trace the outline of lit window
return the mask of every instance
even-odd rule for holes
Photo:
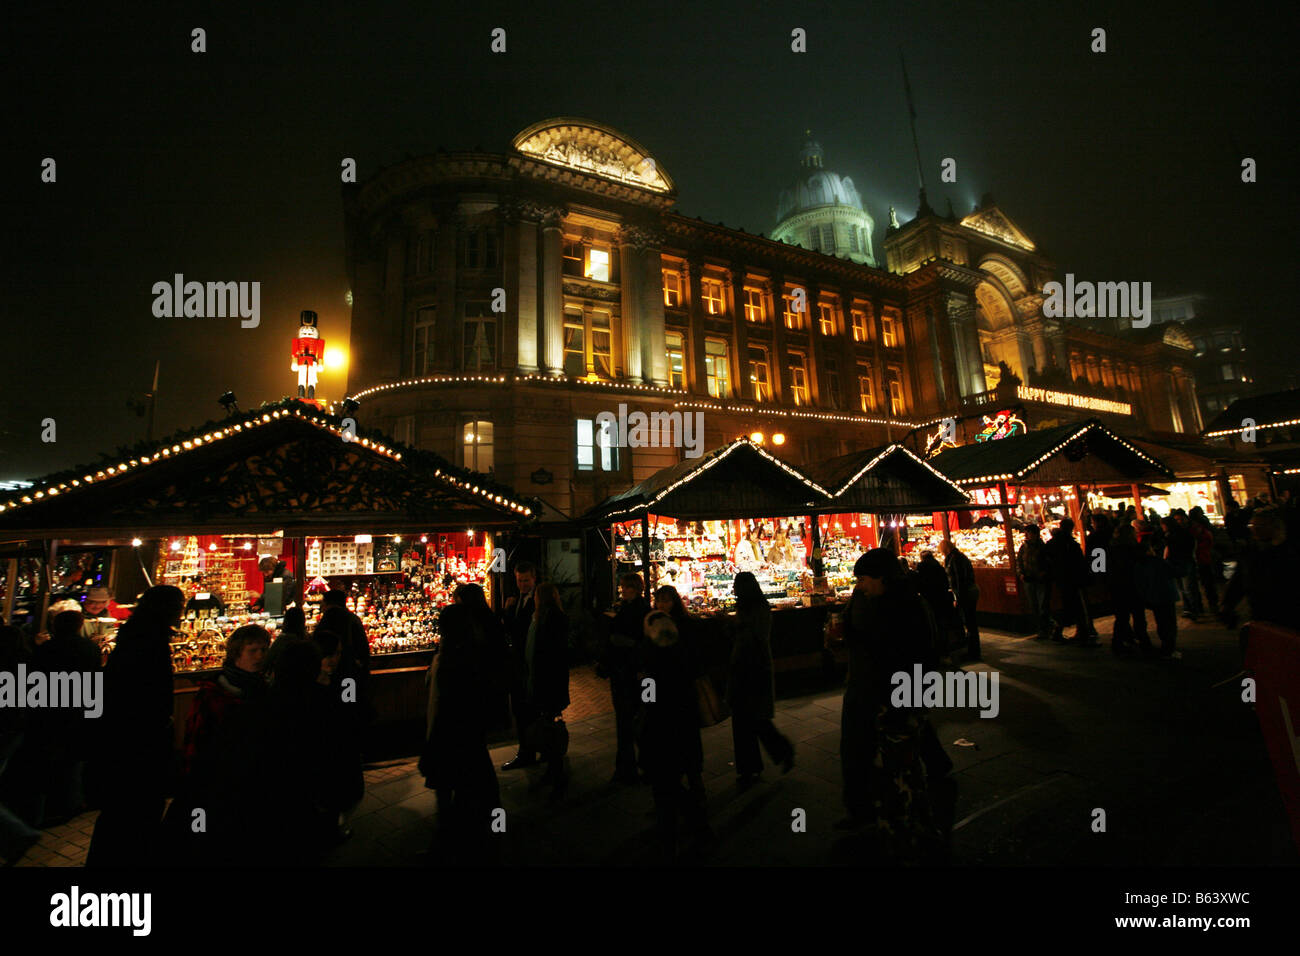
[[[745,297],[744,312],[746,320],[755,323],[763,323],[765,319],[765,314],[763,298],[763,294],[761,290],[750,288],[744,288]]]
[[[1221,366],[1222,380],[1225,381],[1234,381],[1236,377],[1234,365],[1230,364],[1224,364]]]
[[[887,370],[887,386],[889,395],[891,415],[902,415],[905,410],[904,394],[901,379],[901,370],[892,367]]]
[[[753,389],[753,393],[755,401],[767,401],[772,399],[770,372],[767,349],[760,346],[749,346],[750,379]]]
[[[566,308],[564,318],[564,372],[571,378],[583,377],[587,374],[585,323],[584,317],[581,311]]]
[[[611,443],[594,419],[578,419],[576,423],[576,466],[579,471],[592,471],[596,470],[611,472],[619,470],[619,448]]]
[[[795,297],[791,294],[783,294],[782,298],[783,304],[783,320],[786,327],[790,329],[799,329],[803,327],[802,313],[795,311]]]
[[[860,252],[858,233],[858,228],[854,226],[851,226],[848,231],[850,252]]]
[[[465,305],[463,332],[463,369],[467,372],[477,372],[496,368],[496,320],[487,302],[470,302]]]
[[[607,247],[597,246],[591,246],[588,250],[588,256],[585,273],[585,277],[604,282],[608,282],[610,277],[610,251]]]
[[[491,472],[494,466],[493,447],[493,423],[489,421],[472,421],[466,423],[464,432],[463,453],[463,465],[470,470],[485,474]]]
[[[868,317],[866,312],[858,309],[854,309],[851,314],[852,320],[853,338],[855,342],[867,342],[869,338],[868,329]]]
[[[707,339],[705,345],[705,367],[708,391],[711,396],[717,398],[726,398],[729,394],[729,371],[728,348],[725,342],[715,339]]]
[[[684,353],[683,336],[679,333],[666,333],[667,354],[670,378],[669,383],[672,388],[684,388]]]
[[[682,301],[681,286],[681,276],[677,271],[663,270],[664,303],[666,307],[679,307]]]
[[[417,310],[414,325],[414,334],[412,374],[422,377],[434,368],[434,359],[435,341],[434,337],[436,310],[433,306]]]
[[[835,239],[833,226],[829,225],[823,225],[821,229],[822,238],[821,239],[822,251],[829,254],[835,253]]]
[[[433,271],[433,256],[435,244],[436,234],[433,230],[426,230],[417,234],[412,235],[408,250],[407,268],[409,274],[427,274]]]
[[[819,329],[821,334],[831,336],[836,334],[836,328],[837,324],[834,305],[826,303],[819,303]]]
[[[881,319],[882,331],[882,346],[892,348],[898,346],[899,331],[897,317],[896,313],[887,311],[882,313]]]
[[[603,379],[613,378],[611,320],[609,312],[597,310],[590,313],[590,337],[591,345],[590,370]]]
[[[875,409],[875,404],[871,366],[864,364],[858,364],[857,368],[860,403],[863,412],[869,412]]]
[[[810,229],[810,235],[809,248],[813,251],[821,251],[820,236],[820,229],[816,226],[812,226]]]
[[[795,405],[807,405],[809,400],[805,355],[798,352],[788,352],[791,387],[791,399]]]
[[[706,313],[710,315],[722,315],[724,310],[723,305],[723,292],[721,280],[705,278],[701,282],[701,290]]]

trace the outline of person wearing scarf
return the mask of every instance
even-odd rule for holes
[[[236,809],[244,775],[240,770],[251,730],[246,712],[250,703],[261,701],[267,688],[262,669],[271,640],[269,632],[256,624],[237,628],[227,641],[225,665],[216,677],[201,684],[186,722],[181,781],[177,796],[167,815],[167,828],[178,863],[220,863],[222,847],[235,845],[235,841],[222,840],[223,834],[233,838],[237,831]],[[193,833],[194,810],[204,809],[207,832]]]

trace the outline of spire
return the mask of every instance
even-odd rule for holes
[[[805,130],[806,139],[800,154],[800,166],[807,169],[821,169],[824,165],[824,152],[820,144],[811,138],[811,130]]]
[[[909,114],[909,118],[914,147],[918,177],[918,183],[921,195],[921,205],[924,210],[929,208],[925,196],[925,187],[916,128],[916,113],[904,58],[900,46],[900,61],[902,68],[903,79]]]

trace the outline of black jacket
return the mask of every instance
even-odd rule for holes
[[[535,712],[542,715],[559,716],[569,704],[568,634],[569,630],[568,618],[562,611],[550,610],[540,621],[534,637],[534,648],[531,670],[528,674],[527,685],[530,691],[530,701]]]
[[[1086,581],[1086,566],[1082,550],[1072,534],[1066,533],[1059,528],[1052,532],[1051,537],[1044,545],[1042,554],[1051,582],[1059,587],[1080,588]]]

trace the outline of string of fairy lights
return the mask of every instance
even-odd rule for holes
[[[989,474],[981,476],[958,479],[957,483],[964,486],[986,485],[1001,481],[1019,481],[1059,453],[1076,440],[1092,432],[1103,434],[1163,473],[1171,474],[1166,466],[1134,445],[1115,434],[1095,420],[1083,423],[1077,430],[1073,431],[1063,440],[1031,462],[1012,473]]]
[[[402,461],[401,453],[380,442],[355,435],[321,417],[304,412],[301,408],[256,412],[243,420],[162,447],[152,454],[133,457],[93,472],[86,473],[82,478],[45,486],[0,505],[0,513],[10,512],[26,505],[134,472],[140,469],[253,429],[289,417],[300,419],[347,442],[394,461]],[[445,483],[526,516],[532,515],[531,509],[498,493],[439,469],[433,471],[434,477]]]
[[[886,458],[901,453],[923,467],[938,479],[968,500],[969,496],[958,484],[901,444],[895,443],[886,447],[853,475],[832,497],[838,498]]]
[[[1204,433],[1205,438],[1218,438],[1241,433],[1249,427],[1257,431],[1276,428],[1291,427],[1300,425],[1300,419],[1293,419],[1284,421],[1250,425],[1244,425]]]

